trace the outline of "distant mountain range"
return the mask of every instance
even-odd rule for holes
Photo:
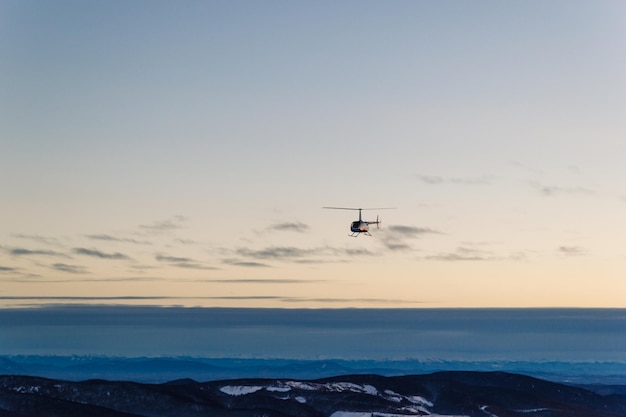
[[[25,376],[0,376],[0,417],[67,417],[82,416],[139,417],[197,417],[201,416],[224,417],[398,417],[414,416],[529,417],[626,417],[626,395],[613,393],[604,395],[585,389],[506,372],[467,372],[455,371],[409,376],[349,375],[313,380],[303,380],[288,378],[245,379],[199,382],[188,379],[159,384],[148,384],[99,380],[73,382]]]
[[[139,357],[135,358],[88,356],[43,356],[0,356],[0,375],[26,375],[77,381],[89,379],[127,380],[138,382],[160,383],[183,378],[205,381],[241,378],[292,378],[309,379],[322,378],[348,374],[374,374],[388,376],[430,373],[440,371],[503,371],[529,375],[556,382],[581,384],[626,385],[626,363],[612,362],[554,362],[496,361],[390,360],[342,360],[338,359],[316,360],[236,358],[158,357]]]

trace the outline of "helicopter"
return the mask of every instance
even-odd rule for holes
[[[364,234],[368,236],[372,236],[369,232],[369,225],[375,224],[380,229],[381,220],[377,214],[376,221],[367,221],[362,219],[362,210],[377,210],[394,209],[392,208],[357,208],[335,207],[322,207],[325,209],[352,210],[359,210],[359,218],[351,223],[350,228],[351,233],[350,236],[353,237],[357,237],[361,234]]]

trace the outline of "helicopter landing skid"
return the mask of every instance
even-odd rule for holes
[[[359,236],[361,234],[365,234],[367,236],[371,236],[369,237],[373,236],[368,232],[355,232],[357,233],[353,233],[348,236],[352,237],[356,237],[355,238]]]

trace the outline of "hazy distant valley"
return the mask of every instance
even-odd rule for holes
[[[295,378],[306,379],[323,378],[351,374],[375,374],[385,376],[394,376],[445,371],[501,371],[525,374],[557,382],[570,383],[626,385],[626,364],[617,362],[577,362],[483,361],[405,360],[343,360],[339,359],[311,360],[246,358],[151,357],[136,357],[132,358],[97,356],[62,356],[31,355],[27,356],[0,356],[0,375],[26,375],[76,381],[92,379],[122,380],[151,383],[161,383],[187,377],[199,381],[209,381],[240,378]]]

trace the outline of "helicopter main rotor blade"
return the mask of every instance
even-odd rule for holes
[[[395,207],[386,207],[382,208],[365,208],[361,210],[381,210],[394,209],[398,209]]]
[[[332,209],[351,210],[381,210],[392,209],[396,209],[395,207],[377,208],[355,208],[335,207],[323,207],[321,208],[328,209]]]
[[[363,210],[358,208],[353,208],[337,207],[323,207],[321,208],[328,209],[333,209],[350,210]]]

